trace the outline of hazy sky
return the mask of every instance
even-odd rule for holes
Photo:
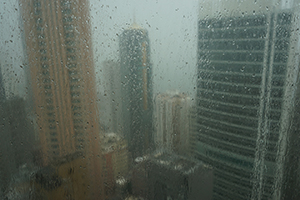
[[[196,40],[198,1],[194,0],[179,1],[171,0],[154,1],[154,0],[145,1],[141,0],[90,0],[90,10],[92,26],[92,30],[96,75],[97,79],[101,81],[102,72],[101,71],[103,61],[108,60],[113,60],[117,61],[119,58],[119,36],[124,29],[128,28],[133,21],[134,16],[137,23],[142,27],[147,29],[149,33],[151,49],[151,58],[153,66],[153,71],[154,93],[177,89],[184,92],[194,92],[196,56]],[[22,47],[21,32],[19,25],[19,11],[18,0],[0,0],[0,40],[1,44],[0,51],[0,62],[2,66],[2,70],[6,84],[6,89],[16,95],[24,96],[26,93],[23,64],[24,60]],[[98,87],[101,92],[102,85]]]
[[[21,31],[19,25],[19,21],[20,13],[18,4],[16,0],[0,0],[0,64],[5,84],[6,91],[9,96],[17,95],[24,96],[26,92],[25,90],[24,71],[23,64],[24,56],[22,48]],[[9,95],[9,92],[14,93]]]
[[[176,89],[186,92],[192,92],[195,84],[196,47],[197,43],[196,39],[198,2],[190,0],[186,1],[162,0],[164,1],[120,0],[91,0],[91,5],[92,27],[96,65],[98,78],[101,78],[101,65],[104,60],[119,60],[119,40],[118,35],[120,35],[124,29],[128,28],[132,23],[134,19],[142,27],[148,30],[149,34],[151,49],[151,58],[153,66],[153,72],[154,92],[163,92]]]

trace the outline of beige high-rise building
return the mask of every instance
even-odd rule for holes
[[[37,118],[38,132],[42,155],[43,165],[49,165],[54,161],[75,153],[79,151],[85,159],[83,175],[88,177],[89,182],[81,184],[94,196],[90,199],[99,199],[103,190],[101,179],[101,150],[100,145],[97,107],[96,102],[95,79],[90,27],[89,18],[89,4],[87,0],[76,0],[72,1],[64,0],[20,0],[24,27],[24,34],[26,41],[27,56],[34,102],[35,112]]]
[[[191,100],[187,94],[176,92],[169,92],[157,95],[155,99],[155,108],[154,113],[155,129],[154,140],[157,151],[164,151],[177,153],[183,155],[188,153],[189,143],[189,123]]]

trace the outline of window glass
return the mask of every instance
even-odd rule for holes
[[[1,138],[0,153],[0,199],[110,199],[179,200],[183,199],[224,200],[263,200],[300,199],[299,127],[300,111],[299,63],[300,47],[300,0],[278,0],[274,1],[254,0],[191,0],[187,1],[173,0],[148,1],[134,0],[130,1],[118,0],[2,0],[0,8],[0,134]]]

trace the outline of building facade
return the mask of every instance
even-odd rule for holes
[[[117,195],[117,184],[118,180],[127,178],[129,170],[129,155],[127,142],[120,134],[112,133],[105,133],[100,135],[101,141],[103,141],[102,149],[103,165],[103,173],[104,181],[106,186],[105,189],[106,199],[109,199]]]
[[[101,71],[102,75],[100,79],[98,79],[99,83],[98,85],[102,86],[102,90],[98,92],[98,99],[101,99],[98,103],[100,110],[101,108],[102,113],[100,117],[101,126],[106,133],[111,132],[122,134],[123,119],[122,116],[122,86],[120,76],[120,66],[119,62],[116,62],[112,60],[107,60],[102,63]]]
[[[20,97],[15,96],[10,98],[6,98],[4,86],[2,79],[1,66],[0,69],[0,122],[1,126],[0,131],[0,135],[2,143],[0,148],[1,160],[3,161],[0,167],[0,198],[3,198],[3,194],[8,191],[8,186],[11,181],[13,177],[23,165],[28,165],[32,164],[32,143],[34,139],[33,127],[29,120],[27,116],[26,109],[26,103],[24,99]]]
[[[177,92],[170,92],[163,94],[158,94],[155,98],[154,116],[155,124],[155,130],[154,141],[156,150],[161,151],[173,152],[178,154],[185,155],[188,153],[189,143],[190,117],[190,111],[191,101],[190,97],[186,94]]]
[[[100,130],[98,124],[98,117],[96,101],[95,79],[89,19],[89,2],[85,0],[68,1],[66,0],[49,0],[45,1],[37,0],[22,0],[22,14],[26,44],[26,49],[32,89],[34,97],[34,105],[38,130],[38,134],[42,153],[43,165],[45,166],[56,160],[75,153],[80,152],[87,158],[86,167],[88,171],[87,176],[90,176],[91,183],[83,183],[87,190],[91,191],[92,198],[99,198],[103,189],[100,179],[102,166],[100,157],[101,153],[100,142],[98,136]],[[92,190],[88,189],[88,185],[92,183]]]
[[[48,165],[40,168],[36,171],[31,174],[30,181],[30,190],[32,191],[31,198],[36,199],[43,199],[47,200],[56,199],[58,200],[71,199],[77,200],[89,198],[92,199],[103,199],[100,197],[94,197],[90,195],[84,184],[90,183],[90,176],[83,176],[86,172],[86,164],[85,157],[82,156],[81,152],[75,152],[74,154],[70,154],[55,160]]]
[[[212,200],[213,183],[214,179],[213,169],[208,165],[173,154],[163,153],[157,153],[159,154],[154,154],[145,158],[135,165],[132,171],[132,178],[131,182],[132,188],[132,194],[136,197],[140,197],[151,200],[162,199],[180,199],[193,200],[195,199]]]
[[[0,64],[0,101],[4,100],[5,98],[5,92],[3,80],[2,76],[2,72],[1,68],[2,68]]]
[[[205,13],[201,13],[198,25],[198,69],[197,92],[197,117],[195,139],[193,143],[195,157],[214,166],[215,168],[214,199],[284,199],[283,194],[286,162],[284,158],[290,150],[287,141],[292,134],[291,127],[296,125],[292,118],[297,109],[295,103],[298,97],[295,95],[298,87],[299,60],[299,35],[292,30],[299,28],[298,7],[288,6],[283,3],[277,7],[266,2],[264,6],[273,8],[268,12],[254,8],[246,3],[239,7],[242,13],[232,11],[230,15],[206,17]],[[232,5],[234,1],[228,1],[227,6]]]
[[[9,182],[12,174],[16,171],[16,166],[15,159],[10,159],[14,154],[13,148],[10,144],[11,140],[12,142],[12,137],[10,133],[9,124],[6,114],[7,114],[7,108],[6,110],[7,103],[5,94],[4,85],[2,80],[2,76],[1,69],[0,67],[0,120],[1,124],[0,129],[0,133],[1,141],[4,143],[0,146],[1,158],[4,161],[0,167],[0,197],[2,198]]]
[[[123,126],[125,136],[128,140],[128,145],[133,157],[143,156],[145,153],[149,152],[153,142],[152,135],[152,115],[153,111],[152,86],[152,69],[150,61],[150,48],[148,34],[147,30],[143,29],[136,24],[134,24],[128,29],[124,30],[120,37],[120,49],[122,96],[122,106],[124,123]]]

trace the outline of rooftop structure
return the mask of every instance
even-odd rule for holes
[[[203,199],[208,200],[212,199],[213,179],[213,169],[208,165],[179,156],[172,154],[160,153],[146,157],[135,166],[133,170],[132,183],[132,191],[133,195],[142,197],[149,200],[162,199],[166,199],[170,198],[175,199],[186,199],[190,200],[197,199]]]

